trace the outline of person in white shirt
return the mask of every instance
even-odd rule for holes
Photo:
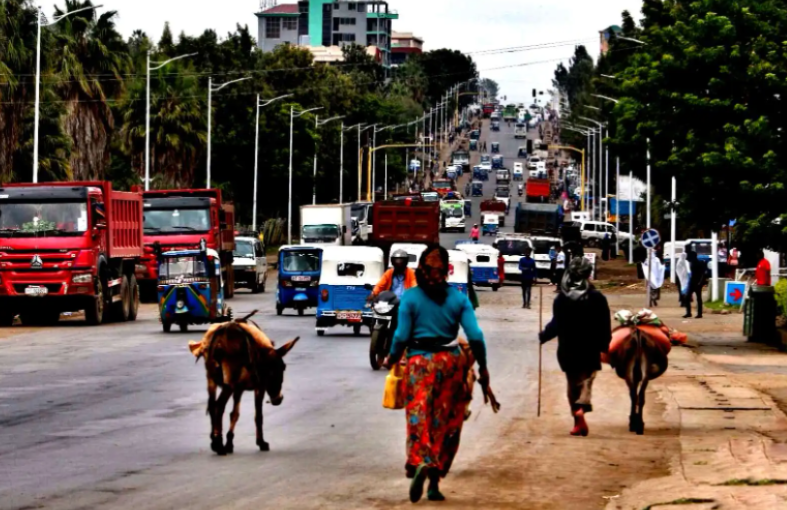
[[[559,244],[556,248],[555,269],[555,274],[556,288],[555,292],[559,292],[560,287],[566,267],[566,255],[562,248]]]

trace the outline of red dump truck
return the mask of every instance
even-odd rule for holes
[[[432,202],[412,200],[392,201],[375,202],[373,209],[374,228],[371,237],[370,244],[382,248],[387,261],[391,245],[397,243],[421,243],[426,244],[439,243],[440,217],[440,202]]]
[[[143,252],[143,206],[141,193],[114,191],[110,182],[53,182],[49,183],[8,184],[0,187],[0,326],[11,326],[17,314],[25,325],[46,325],[56,323],[62,312],[84,311],[87,323],[94,325],[112,320],[123,321],[136,320],[139,301],[139,291],[134,272]]]
[[[551,191],[550,179],[541,179],[529,178],[526,183],[526,202],[535,203],[545,203],[549,202]]]
[[[141,264],[137,266],[136,276],[141,286],[145,300],[155,300],[158,275],[155,247],[157,242],[162,252],[179,250],[198,249],[201,239],[206,239],[207,248],[215,250],[219,253],[221,262],[225,297],[232,297],[234,292],[233,253],[235,248],[234,219],[234,206],[229,203],[223,203],[220,189],[186,189],[184,190],[160,190],[144,192],[144,253]]]

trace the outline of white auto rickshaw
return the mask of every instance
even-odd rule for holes
[[[491,246],[482,244],[464,244],[457,247],[458,250],[464,252],[468,257],[471,270],[471,280],[474,285],[481,286],[491,287],[493,291],[498,291],[502,282],[500,280],[498,264],[499,251]]]
[[[426,250],[427,246],[426,244],[421,244],[415,243],[411,244],[407,243],[396,243],[391,246],[390,250],[390,254],[392,254],[399,250],[405,251],[408,255],[408,267],[414,270],[417,268],[422,253]],[[388,264],[390,268],[390,255],[389,256]]]
[[[456,288],[467,296],[469,291],[468,286],[470,282],[470,268],[468,256],[463,251],[455,250],[448,250],[449,256],[449,266],[448,285]]]
[[[366,285],[377,285],[384,272],[384,255],[381,249],[374,247],[352,246],[328,246],[323,248],[322,261],[322,269],[319,285],[319,294],[316,318],[316,328],[318,336],[323,336],[327,328],[340,325],[352,327],[354,334],[359,335],[363,325],[372,328],[374,321],[373,311],[365,306],[369,292]]]

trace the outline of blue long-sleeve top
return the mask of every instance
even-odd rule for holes
[[[537,277],[537,267],[535,262],[532,258],[528,257],[521,257],[519,263],[519,269],[521,273],[521,277],[522,281],[534,281]]]
[[[397,328],[395,332],[390,352],[391,361],[398,361],[407,347],[409,339],[423,339],[438,338],[453,339],[457,337],[460,324],[464,331],[474,356],[480,367],[486,367],[486,347],[483,333],[478,324],[473,307],[468,297],[453,287],[449,287],[446,301],[441,305],[433,301],[417,286],[404,292],[400,303]],[[425,355],[428,351],[410,347],[407,351],[408,356]]]

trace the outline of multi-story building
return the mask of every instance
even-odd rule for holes
[[[361,2],[352,2],[345,0],[302,0],[297,3],[276,5],[274,0],[261,0],[261,11],[256,14],[258,18],[258,46],[264,51],[270,51],[280,44],[287,43],[308,46],[340,46],[353,43],[365,46],[375,46],[380,50],[382,64],[386,67],[391,66],[391,45],[392,21],[398,18],[398,13],[390,10],[387,2],[383,0],[373,0]]]
[[[606,29],[599,31],[600,37],[600,51],[601,55],[605,55],[609,50],[609,42],[612,37],[620,34],[622,30],[618,25],[612,25]]]
[[[423,40],[412,33],[401,33],[393,32],[391,38],[392,42],[391,47],[391,65],[396,66],[400,65],[406,61],[412,54],[421,54],[423,51]]]

